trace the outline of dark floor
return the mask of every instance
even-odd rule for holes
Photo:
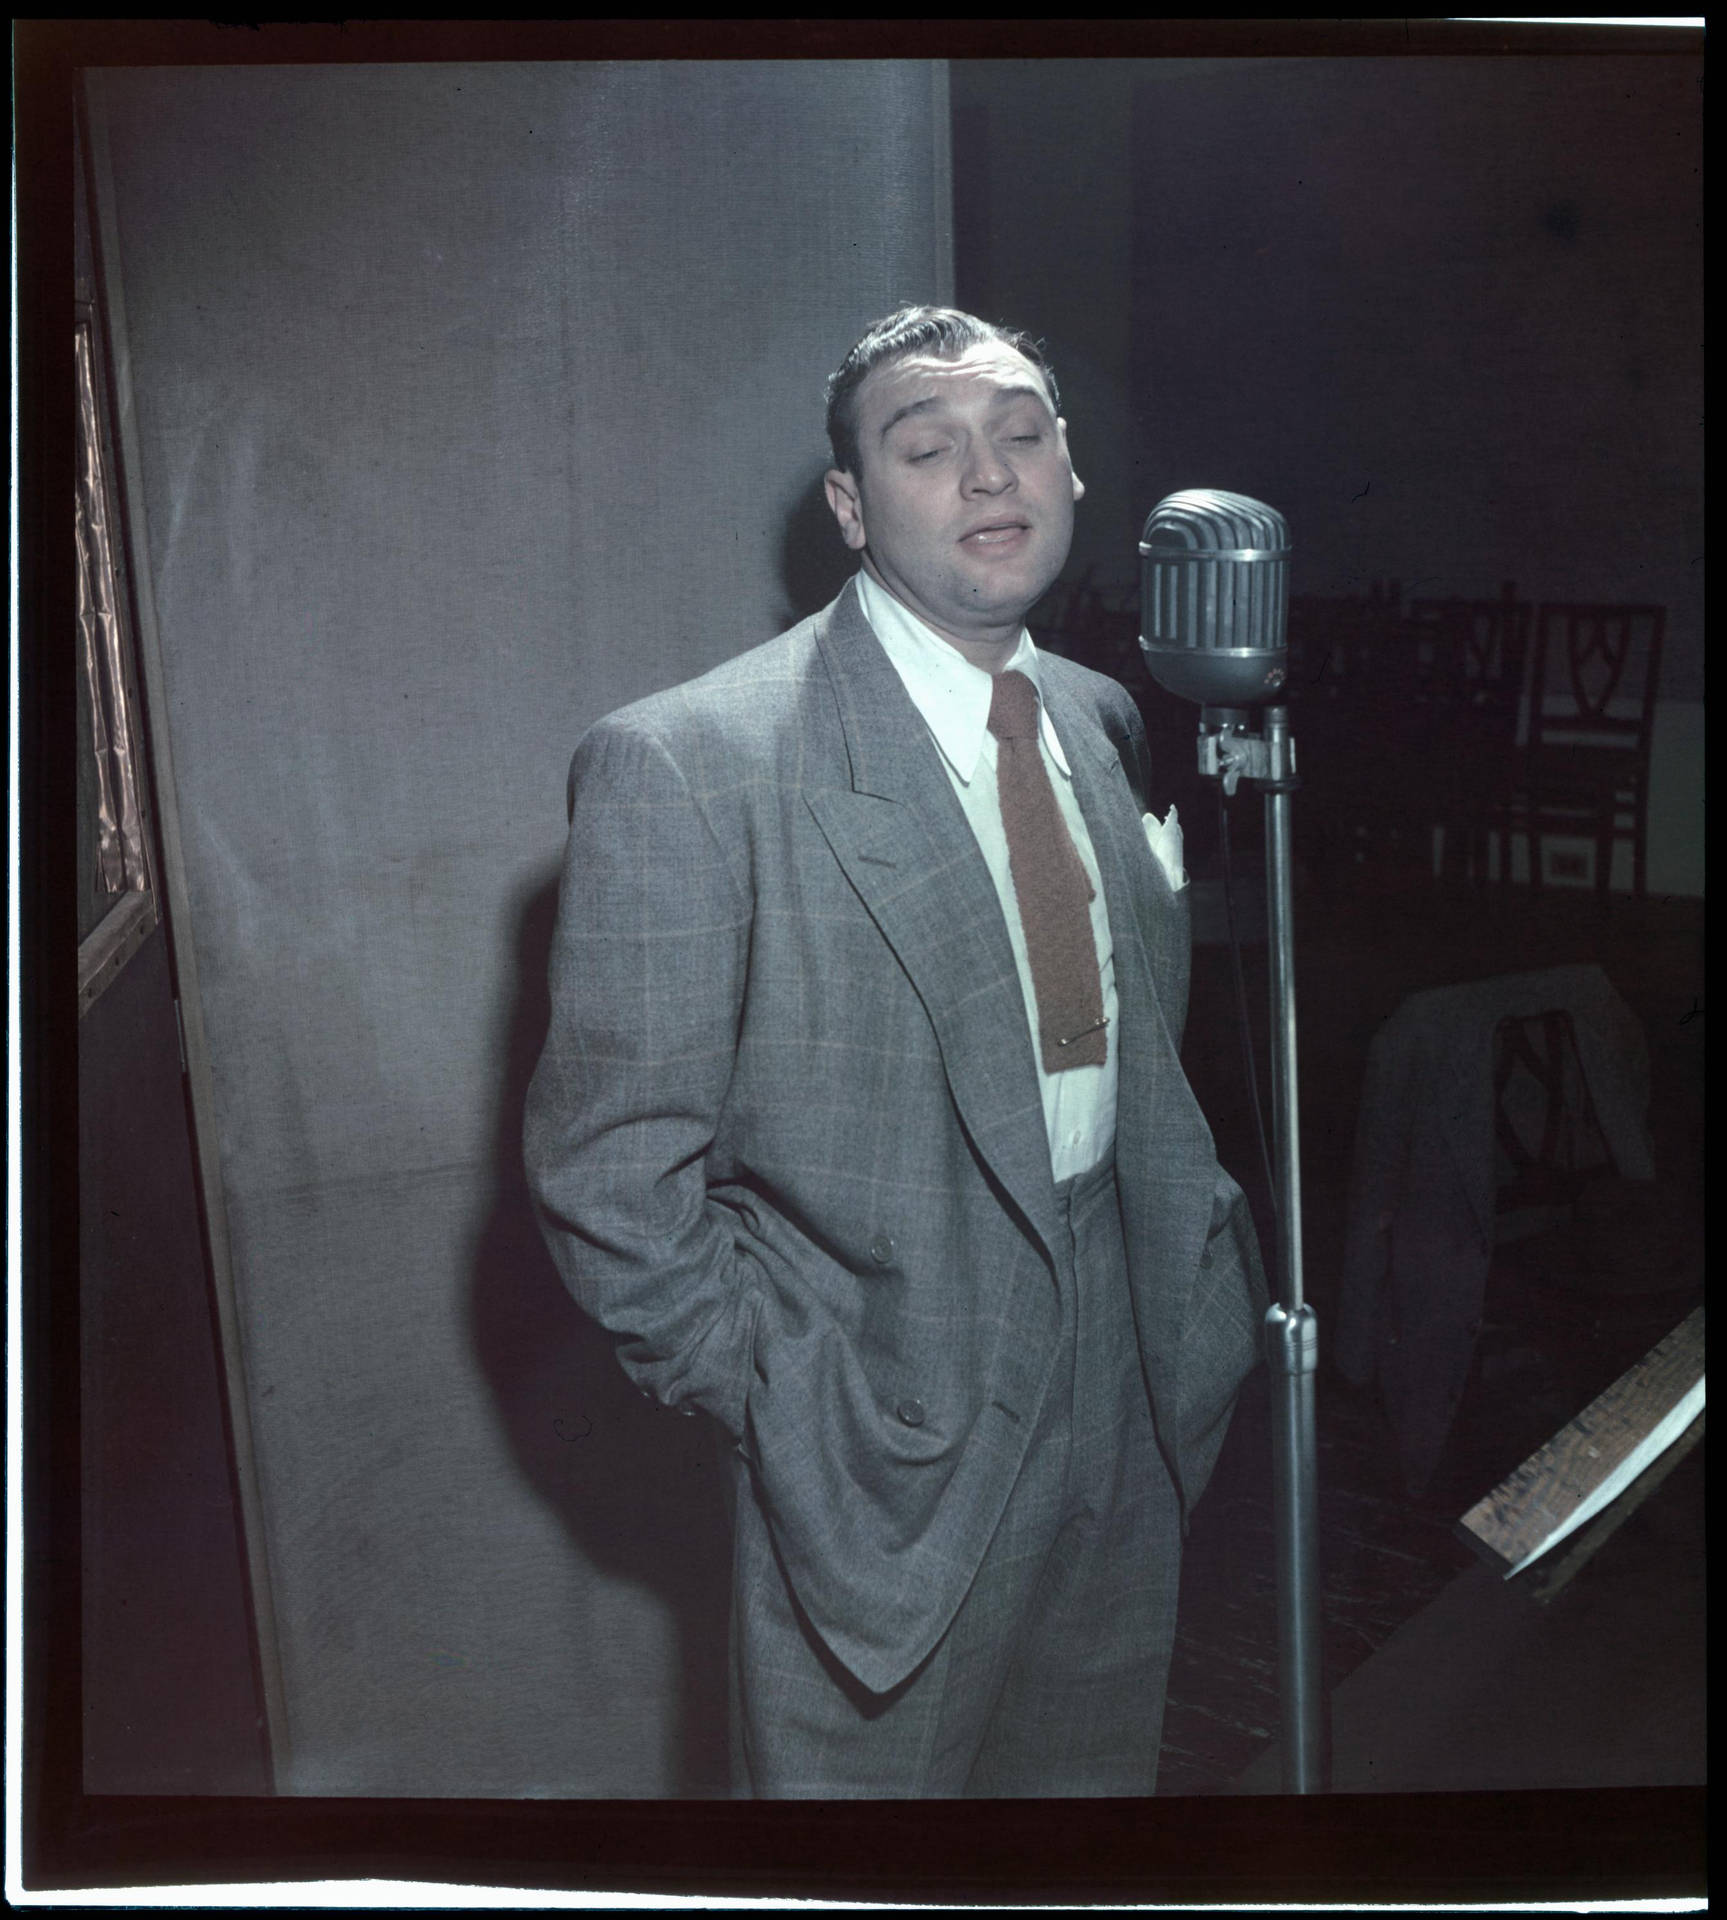
[[[1329,1702],[1332,1792],[1493,1792],[1566,1788],[1666,1788],[1706,1785],[1704,1451],[1699,1445],[1553,1596],[1543,1599],[1483,1563],[1462,1572],[1337,1687]],[[1274,1794],[1283,1790],[1281,1754],[1273,1741],[1234,1784],[1237,1793]]]
[[[1324,1336],[1336,1289],[1356,1106],[1371,1035],[1410,991],[1575,962],[1596,961],[1644,1025],[1649,1044],[1662,1264],[1629,1288],[1581,1286],[1576,1233],[1563,1227],[1499,1250],[1489,1282],[1489,1309],[1472,1382],[1435,1479],[1416,1497],[1400,1483],[1376,1394],[1351,1388],[1321,1362],[1318,1409],[1325,1678],[1334,1690],[1443,1595],[1464,1594],[1478,1564],[1453,1527],[1469,1505],[1646,1351],[1701,1299],[1702,902],[1614,897],[1603,907],[1582,891],[1459,888],[1356,871],[1323,883],[1304,871],[1297,886],[1296,933],[1306,1284]],[[1214,1481],[1193,1519],[1166,1717],[1159,1791],[1179,1795],[1224,1791],[1274,1743],[1280,1722],[1267,1394],[1262,1371],[1246,1390]],[[1185,1060],[1217,1134],[1220,1156],[1265,1210],[1223,947],[1198,944]],[[1264,1054],[1267,956],[1261,939],[1245,953],[1249,1006]]]

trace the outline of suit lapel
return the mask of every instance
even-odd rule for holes
[[[953,1098],[972,1140],[1032,1229],[1054,1251],[1056,1222],[1046,1125],[1016,964],[993,881],[926,727],[848,587],[816,635],[833,685],[850,761],[851,788],[806,788],[805,799],[835,856],[920,996],[934,1028]]]

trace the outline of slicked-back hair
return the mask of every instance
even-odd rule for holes
[[[915,354],[930,354],[957,359],[973,346],[1000,344],[1019,352],[1037,369],[1047,389],[1052,413],[1059,414],[1059,399],[1054,375],[1040,342],[1025,332],[994,324],[957,309],[908,304],[874,324],[850,350],[826,383],[826,426],[836,469],[857,475],[859,454],[855,401],[858,389],[875,369]]]

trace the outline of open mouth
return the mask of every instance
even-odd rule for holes
[[[1029,536],[1030,529],[1027,523],[1017,520],[990,523],[975,528],[962,537],[961,544],[989,550],[1005,548],[1016,545]]]

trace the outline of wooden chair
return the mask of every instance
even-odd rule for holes
[[[1487,1275],[1468,1388],[1462,1397],[1447,1458],[1453,1488],[1485,1485],[1511,1469],[1556,1424],[1592,1398],[1627,1363],[1651,1314],[1665,1325],[1678,1310],[1673,1288],[1643,1287],[1615,1301],[1578,1259],[1578,1236],[1585,1231],[1610,1243],[1621,1258],[1627,1229],[1661,1207],[1661,1192],[1653,1182],[1626,1182],[1600,1121],[1584,1071],[1571,1010],[1559,1006],[1499,1021],[1494,1038],[1495,1249]]]
[[[1603,901],[1610,887],[1614,845],[1631,842],[1634,894],[1641,900],[1647,892],[1647,813],[1650,752],[1665,625],[1664,607],[1546,602],[1538,612],[1526,742],[1507,812],[1509,831],[1527,836],[1531,886],[1544,884],[1543,843],[1547,836],[1577,836],[1594,841],[1594,886]]]
[[[1459,878],[1487,879],[1489,832],[1506,830],[1517,779],[1517,731],[1529,654],[1534,606],[1518,597],[1515,583],[1506,581],[1497,599],[1420,599],[1410,606],[1412,697],[1426,715],[1419,775],[1428,792],[1432,823],[1443,832],[1443,872]],[[1508,855],[1501,870],[1509,877]]]
[[[1295,595],[1289,605],[1290,698],[1303,710],[1317,710],[1350,699],[1366,686],[1369,665],[1388,633],[1395,629],[1403,618],[1401,584],[1395,581],[1373,581],[1368,594],[1339,596]]]
[[[1407,761],[1411,714],[1405,686],[1413,656],[1407,644],[1400,583],[1376,581],[1365,596],[1293,596],[1289,621],[1289,706],[1303,788],[1294,816],[1298,853],[1320,873],[1410,863],[1418,836],[1408,815]]]
[[[1594,1108],[1578,1049],[1571,1012],[1562,1006],[1503,1019],[1497,1025],[1494,1044],[1495,1240],[1499,1245],[1564,1222],[1583,1184],[1618,1171]]]
[[[1502,1373],[1512,1358],[1539,1352],[1566,1302],[1547,1285],[1542,1245],[1598,1192],[1653,1181],[1654,1169],[1647,1127],[1648,1067],[1644,1028],[1596,964],[1541,969],[1411,994],[1376,1032],[1369,1050],[1352,1156],[1342,1267],[1334,1304],[1331,1353],[1342,1376],[1358,1385],[1379,1381],[1408,1486],[1426,1486],[1440,1461],[1472,1379]],[[1485,1486],[1543,1436],[1517,1432],[1499,1463],[1499,1442],[1479,1433],[1497,1462]],[[1473,1439],[1459,1465],[1474,1473],[1479,1452]]]

